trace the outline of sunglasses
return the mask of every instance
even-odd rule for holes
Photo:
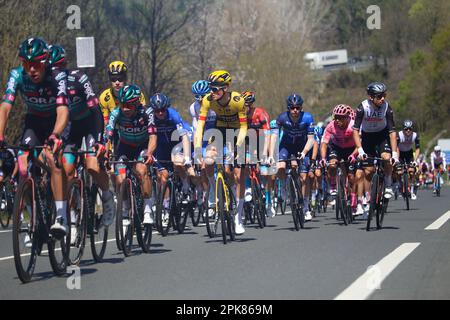
[[[154,109],[154,112],[157,113],[165,113],[167,109],[165,108],[161,108],[159,109]]]
[[[109,78],[111,82],[115,82],[119,81],[120,82],[124,82],[126,81],[126,77],[122,76],[110,76],[110,78]]]
[[[24,68],[28,70],[32,68],[33,67],[35,69],[41,69],[45,67],[45,63],[44,63],[37,61],[22,61]]]
[[[212,93],[216,93],[223,89],[223,87],[210,87]]]
[[[348,119],[350,117],[344,116],[335,116],[334,119],[338,121],[344,121]]]
[[[299,106],[290,106],[289,109],[292,110],[300,110],[303,108]]]
[[[385,97],[386,97],[386,95],[384,92],[383,94],[379,94],[371,97],[374,99],[376,98],[376,99],[380,100]]]
[[[198,101],[201,101],[202,100],[204,96],[202,95],[196,94],[195,96],[194,94],[194,99]]]
[[[138,102],[127,103],[123,103],[121,104],[122,108],[133,109],[134,109],[139,106],[140,102],[141,101],[136,101]]]
[[[412,128],[408,127],[407,127],[402,130],[408,131],[412,131]]]

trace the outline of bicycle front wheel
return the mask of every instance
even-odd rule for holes
[[[117,216],[116,221],[117,229],[119,234],[119,238],[121,246],[123,252],[126,257],[130,256],[132,248],[133,243],[134,227],[134,200],[131,193],[132,189],[132,183],[130,179],[126,179],[122,184],[120,188],[118,199],[117,208]]]
[[[173,194],[173,189],[174,189],[172,181],[168,181],[162,189],[157,206],[156,214],[156,218],[157,228],[163,237],[167,236],[168,233],[172,225],[174,205]]]
[[[370,231],[370,227],[372,218],[373,218],[374,214],[376,214],[376,210],[378,205],[378,200],[380,199],[377,199],[378,195],[379,182],[379,178],[378,174],[375,173],[372,178],[371,185],[370,201],[369,208],[369,213],[367,218],[367,222],[366,231]]]
[[[84,252],[86,236],[86,217],[88,210],[87,200],[81,186],[81,180],[75,179],[69,183],[68,190],[68,204],[71,216],[71,248],[69,258],[69,263],[73,265],[78,265],[80,262]]]
[[[410,208],[409,199],[410,195],[409,191],[408,174],[406,171],[403,173],[402,180],[402,186],[403,196],[406,203],[406,209],[409,210]]]
[[[300,223],[298,213],[297,213],[299,205],[298,202],[296,186],[292,177],[290,177],[287,185],[288,187],[288,194],[290,198],[290,204],[294,225],[296,231],[299,231],[300,227]]]
[[[14,259],[16,271],[19,278],[24,284],[30,281],[34,272],[37,256],[38,256],[39,236],[40,225],[35,213],[33,203],[33,196],[32,192],[33,188],[33,183],[31,179],[27,178],[19,186],[15,199],[13,213],[13,231],[12,229]]]

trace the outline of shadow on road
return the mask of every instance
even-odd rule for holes
[[[95,260],[86,260],[81,262],[81,266],[87,266],[97,264],[105,264],[103,263],[110,264],[115,264],[120,263],[124,261],[124,258],[110,258],[108,259],[104,259],[100,262],[96,262]]]

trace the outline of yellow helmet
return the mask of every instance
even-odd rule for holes
[[[128,68],[126,64],[124,62],[120,61],[115,61],[111,62],[108,69],[108,73],[110,76],[113,75],[126,75],[127,70]]]
[[[209,81],[211,86],[223,87],[228,86],[230,85],[232,80],[231,76],[229,72],[224,70],[218,70],[213,72],[209,75],[208,80]]]

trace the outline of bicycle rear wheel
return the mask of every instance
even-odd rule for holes
[[[120,188],[118,199],[117,208],[117,214],[116,223],[119,235],[120,244],[123,252],[126,257],[130,256],[132,248],[133,243],[134,227],[134,200],[132,196],[132,183],[130,179],[126,179],[122,184]]]
[[[236,200],[233,191],[227,186],[228,197],[229,205],[228,211],[226,212],[227,226],[227,230],[230,240],[231,241],[235,241],[235,235],[236,237],[235,230],[235,226],[234,219],[236,214],[237,214],[236,210],[237,210]]]
[[[16,271],[19,278],[24,284],[30,281],[34,272],[37,256],[38,256],[37,249],[39,245],[39,235],[38,230],[40,230],[39,220],[34,212],[32,191],[33,187],[33,183],[31,179],[27,177],[19,186],[15,199],[13,213],[13,231],[12,229],[14,259]]]
[[[139,190],[134,190],[133,194],[135,199],[134,204],[134,211],[135,217],[134,215],[135,231],[137,240],[139,245],[144,253],[150,253],[150,249],[152,237],[152,224],[143,224],[144,217],[144,213],[143,200]]]
[[[69,183],[68,190],[68,204],[71,215],[71,248],[69,258],[69,263],[73,265],[78,265],[80,262],[84,252],[87,228],[86,227],[86,220],[88,209],[87,198],[81,187],[81,180],[75,179]]]
[[[101,220],[103,212],[103,205],[101,199],[101,191],[96,185],[92,185],[92,187],[85,188],[85,193],[88,200],[89,213],[88,216],[88,230],[90,237],[91,250],[93,257],[96,262],[102,262],[106,249],[108,238],[108,232],[109,228],[105,226],[101,223]],[[116,228],[116,241],[119,250],[121,250],[120,239],[117,227]],[[117,220],[118,215],[116,213],[116,227],[117,225]]]
[[[178,211],[176,215],[175,214],[176,224],[176,228],[179,234],[183,233],[186,227],[187,220],[190,215],[192,216],[193,214],[191,211],[191,207],[190,203],[183,203],[181,197],[181,192],[177,193],[177,204]],[[178,196],[179,194],[180,196],[179,198]]]
[[[379,184],[378,186],[379,179],[379,175],[375,173],[372,178],[371,185],[370,201],[369,208],[369,213],[367,218],[367,222],[366,231],[370,231],[371,220],[376,213],[377,208],[378,204],[377,201]]]
[[[48,239],[48,247],[50,263],[52,268],[54,272],[57,276],[62,276],[66,274],[67,267],[70,262],[69,259],[70,250],[71,228],[69,227],[64,237],[60,239],[57,239],[51,236]],[[51,226],[55,223],[57,215],[55,204],[50,188],[47,191],[47,199],[46,207],[48,211],[47,214],[50,219],[46,220],[48,221],[47,226]],[[70,226],[71,224],[69,206],[67,206],[66,216],[67,218],[67,225]]]

